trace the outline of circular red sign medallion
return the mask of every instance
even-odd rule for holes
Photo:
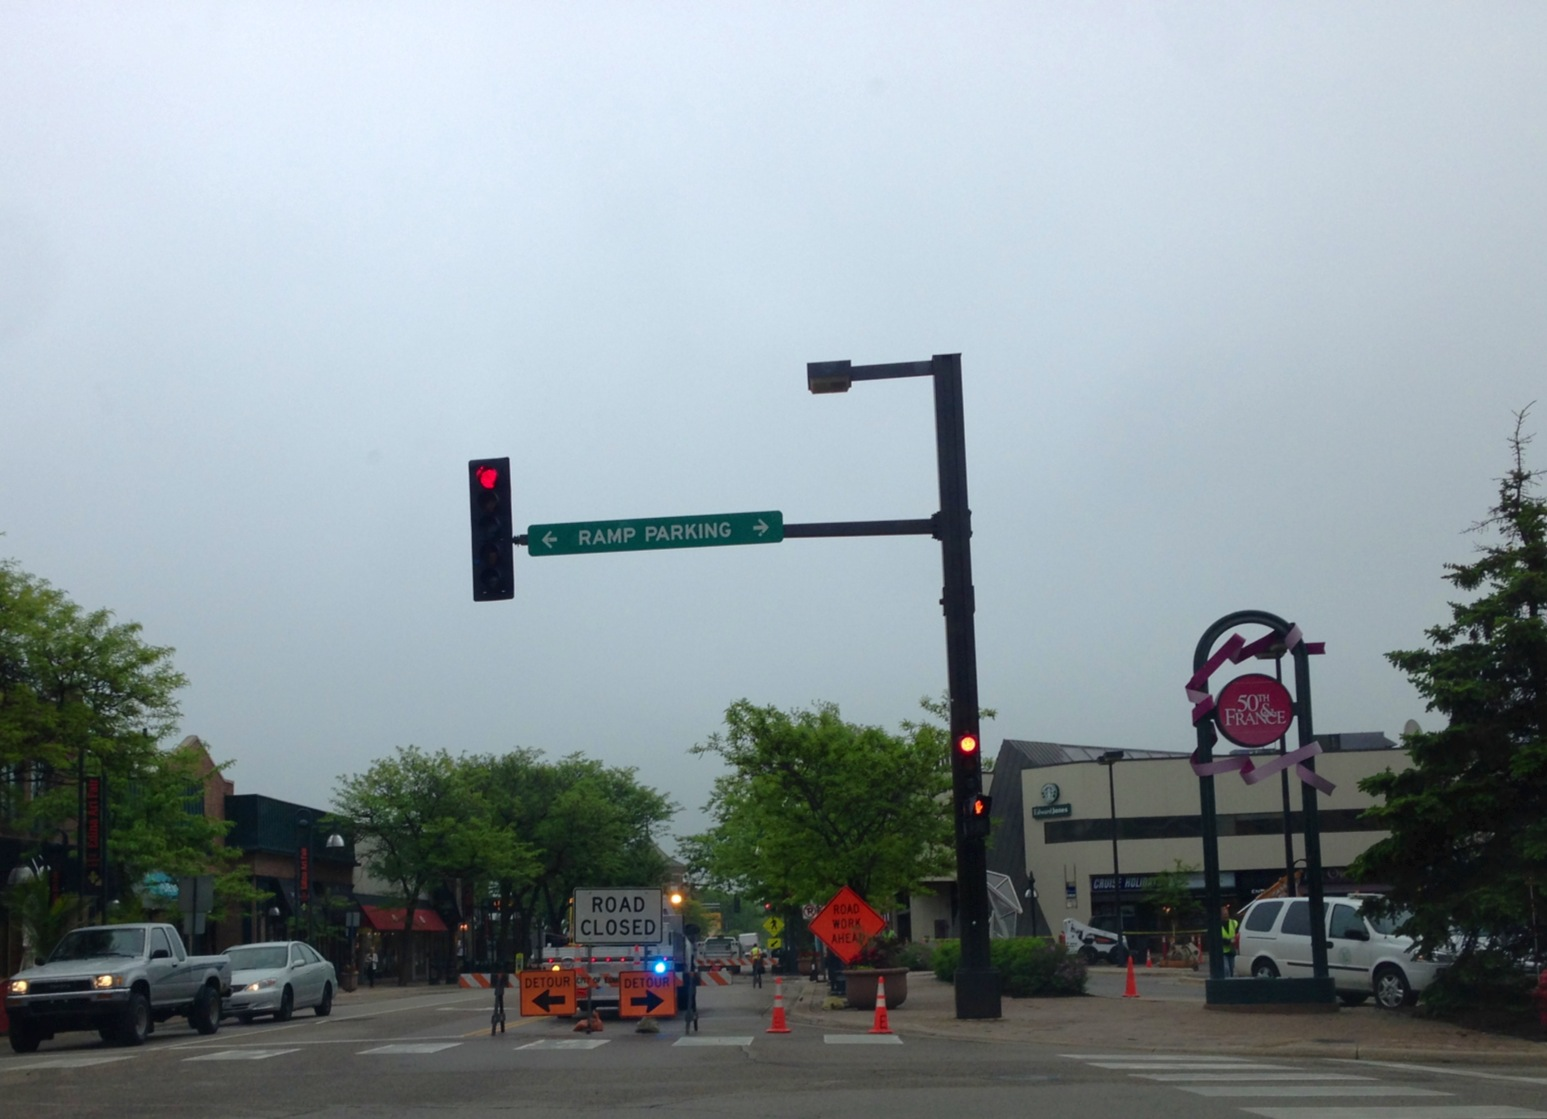
[[[1218,727],[1223,735],[1232,742],[1242,747],[1260,747],[1270,744],[1286,734],[1293,718],[1293,702],[1287,689],[1274,678],[1260,674],[1246,674],[1233,679],[1223,687],[1218,697],[1216,713]]]

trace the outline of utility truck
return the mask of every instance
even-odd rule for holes
[[[543,950],[542,967],[575,972],[579,1006],[597,1011],[616,1012],[619,1006],[619,974],[628,970],[675,975],[679,1009],[691,1006],[689,985],[695,977],[692,945],[684,933],[682,917],[663,902],[659,888],[578,888],[569,903],[568,943]]]

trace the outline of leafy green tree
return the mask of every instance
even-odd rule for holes
[[[428,753],[409,745],[374,763],[364,774],[340,779],[335,795],[338,812],[352,824],[364,863],[373,874],[396,885],[406,912],[401,938],[399,984],[407,984],[411,966],[410,936],[420,897],[429,889],[450,879],[471,875],[486,876],[522,859],[517,838],[494,823],[470,778],[472,773],[444,750]]]
[[[1201,913],[1201,906],[1192,893],[1191,882],[1198,869],[1195,865],[1185,863],[1178,858],[1171,869],[1151,875],[1144,889],[1144,899],[1163,915],[1170,933],[1171,944],[1175,947],[1180,923],[1193,913]]]
[[[0,783],[0,819],[49,843],[62,833],[69,838],[77,822],[81,775],[104,778],[107,790],[108,862],[124,887],[153,870],[175,875],[211,873],[222,876],[227,897],[245,889],[228,874],[235,853],[219,848],[226,825],[187,811],[189,797],[202,798],[202,777],[191,758],[157,745],[174,731],[180,714],[175,694],[187,681],[172,663],[173,649],[147,644],[138,623],[117,623],[108,610],[84,611],[61,591],[9,561],[0,561],[0,766],[7,779]],[[128,890],[116,891],[126,901]]]
[[[1473,937],[1527,924],[1532,892],[1540,890],[1547,864],[1547,561],[1547,502],[1533,493],[1539,473],[1526,468],[1523,410],[1510,440],[1514,467],[1500,480],[1497,503],[1473,530],[1490,536],[1472,563],[1446,565],[1446,579],[1469,599],[1450,603],[1451,621],[1427,629],[1430,648],[1388,653],[1388,658],[1449,722],[1443,730],[1405,735],[1413,766],[1401,772],[1387,771],[1361,781],[1361,788],[1381,799],[1367,814],[1389,830],[1351,868],[1359,878],[1390,883],[1390,908],[1411,911],[1406,928],[1431,948],[1446,942],[1456,928]]]
[[[577,887],[664,885],[669,863],[655,841],[656,832],[673,816],[677,806],[660,792],[639,783],[634,768],[611,767],[576,753],[550,763],[537,751],[519,748],[499,756],[468,759],[495,828],[519,839],[527,857],[508,873],[490,875],[496,886],[501,918],[497,954],[504,960],[519,946],[534,946],[539,928],[559,929],[567,918],[567,901]]]
[[[824,899],[845,884],[881,908],[890,908],[896,895],[952,867],[948,734],[934,723],[904,723],[901,734],[844,722],[836,704],[822,703],[811,710],[784,712],[742,699],[726,711],[726,730],[691,749],[694,755],[720,757],[729,770],[716,780],[708,809],[715,823],[708,832],[682,839],[689,865],[713,885],[772,902],[785,912],[808,901]],[[926,710],[939,714],[939,704],[926,700]]]

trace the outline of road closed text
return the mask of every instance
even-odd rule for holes
[[[574,939],[581,944],[608,943],[655,943],[663,938],[662,913],[659,890],[576,890]]]

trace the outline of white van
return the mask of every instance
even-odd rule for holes
[[[1392,1009],[1412,1003],[1450,961],[1418,956],[1413,939],[1394,933],[1402,919],[1371,916],[1364,911],[1363,901],[1370,895],[1324,898],[1328,949],[1328,967],[1339,999],[1345,1006],[1358,1006],[1373,994],[1381,1007]],[[1303,898],[1255,899],[1241,914],[1236,939],[1235,975],[1262,978],[1312,975],[1309,899]]]

